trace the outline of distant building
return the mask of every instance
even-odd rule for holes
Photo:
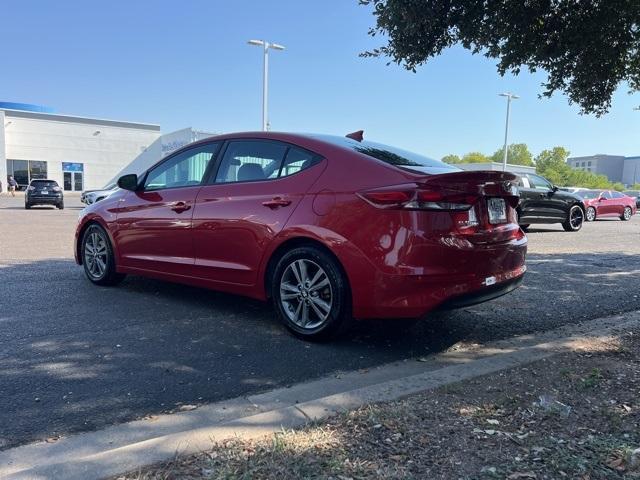
[[[7,175],[12,175],[23,190],[32,179],[47,178],[56,180],[65,191],[81,191],[85,189],[100,188],[120,170],[160,137],[160,126],[153,124],[119,121],[56,114],[49,108],[36,105],[0,102],[0,181],[6,186]]]
[[[493,162],[489,162],[487,163],[468,163],[456,164],[454,165],[464,170],[472,171],[485,170],[502,171],[503,167],[503,163]],[[511,164],[507,164],[507,171],[518,174],[519,173],[536,173],[536,168],[531,166],[515,165]]]
[[[598,175],[604,175],[612,182],[623,182],[623,171],[625,160],[625,156],[598,154],[593,156],[575,157],[570,158],[566,161],[572,168],[576,169],[585,170]]]
[[[635,184],[640,183],[640,156],[636,156],[632,157],[626,157],[625,159],[623,171],[622,182],[623,183],[630,186]]]

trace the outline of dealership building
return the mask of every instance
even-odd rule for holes
[[[597,174],[605,175],[611,182],[620,182],[626,185],[632,185],[640,183],[640,156],[634,156],[628,157],[617,155],[596,154],[596,155],[569,158],[567,162],[572,168],[583,170]]]
[[[5,192],[8,175],[12,175],[23,189],[32,179],[45,178],[56,180],[65,191],[78,191],[103,187],[132,162],[151,148],[147,156],[151,163],[151,154],[155,155],[154,160],[160,159],[158,155],[169,153],[162,148],[160,125],[100,119],[57,114],[48,108],[34,105],[0,102],[0,179]]]

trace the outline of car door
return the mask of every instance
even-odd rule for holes
[[[611,201],[612,209],[612,213],[619,215],[623,215],[624,209],[627,205],[626,196],[619,192],[615,191],[611,191],[612,200]]]
[[[193,267],[195,257],[193,248],[192,225],[193,207],[205,173],[220,146],[220,141],[197,146],[174,154],[149,170],[145,176],[138,191],[129,192],[118,209],[116,239],[120,264],[126,267],[174,274],[189,275]]]
[[[300,148],[277,141],[244,139],[229,141],[226,145],[216,172],[212,172],[210,180],[198,193],[193,219],[195,263],[198,276],[217,282],[231,284],[254,285],[257,281],[257,273],[265,251],[273,239],[282,229],[296,207],[324,169],[325,164],[320,156]]]
[[[521,202],[520,207],[522,219],[545,221],[551,221],[567,217],[560,202],[553,198],[553,193],[552,186],[545,178],[532,174],[527,174],[521,176],[523,185],[520,189]]]
[[[599,198],[597,202],[597,212],[599,216],[606,216],[615,214],[615,207],[612,196],[610,191],[602,191]]]

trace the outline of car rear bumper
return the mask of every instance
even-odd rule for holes
[[[42,196],[40,195],[36,196],[30,195],[25,198],[25,202],[34,205],[40,205],[44,204],[51,205],[57,205],[63,201],[63,196],[59,195],[52,195]]]
[[[455,257],[445,256],[441,265],[435,264],[425,268],[425,274],[405,274],[393,275],[376,272],[373,280],[366,285],[359,284],[353,288],[353,315],[357,318],[418,318],[435,309],[450,309],[459,308],[488,301],[510,292],[519,286],[526,271],[525,261],[527,245],[526,237],[501,246],[458,253]]]

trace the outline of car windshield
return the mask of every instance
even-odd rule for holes
[[[633,197],[638,197],[640,194],[640,192],[638,191],[627,191],[623,192],[625,195]]]
[[[461,170],[456,167],[428,157],[395,147],[369,141],[358,141],[345,137],[326,135],[313,135],[313,137],[342,147],[349,148],[355,151],[397,167],[430,174],[449,173]]]
[[[599,197],[601,193],[601,191],[589,190],[585,191],[581,191],[575,192],[584,199],[595,199]]]
[[[36,188],[52,188],[58,186],[57,182],[56,181],[48,180],[33,180],[30,185]]]

